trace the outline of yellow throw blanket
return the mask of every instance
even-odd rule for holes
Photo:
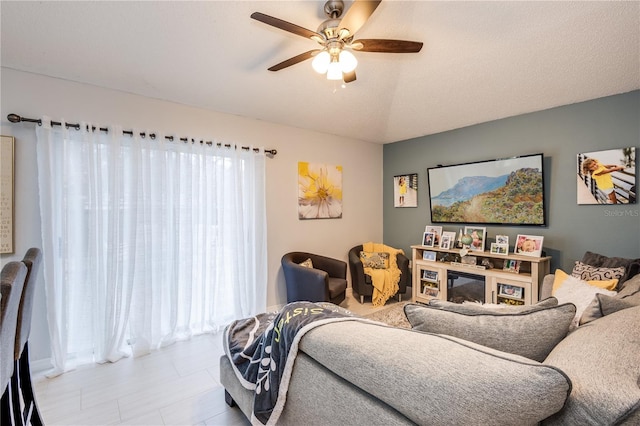
[[[403,250],[390,247],[380,243],[367,242],[363,244],[363,252],[384,252],[389,253],[389,267],[386,269],[376,269],[368,267],[364,267],[364,273],[370,276],[373,285],[372,306],[381,306],[385,304],[387,300],[398,292],[399,288],[398,284],[401,276],[401,272],[397,265],[396,254],[404,254]]]

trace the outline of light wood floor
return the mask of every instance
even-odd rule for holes
[[[250,424],[238,408],[229,408],[224,401],[224,390],[219,382],[219,358],[223,353],[221,334],[197,336],[186,342],[180,342],[142,357],[124,359],[112,364],[92,365],[83,367],[49,380],[41,373],[33,376],[37,403],[45,425],[246,425]],[[363,305],[349,294],[341,306],[357,314],[367,314],[385,307],[374,308],[368,298]],[[397,303],[397,299],[390,299],[385,306]],[[402,299],[409,300],[411,294],[405,294]]]

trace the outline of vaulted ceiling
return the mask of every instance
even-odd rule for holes
[[[378,143],[388,143],[567,104],[640,89],[640,2],[434,1],[402,1],[384,0],[355,37],[416,40],[425,43],[420,53],[404,54],[354,52],[358,60],[357,81],[341,86],[312,71],[310,60],[272,73],[267,68],[300,53],[316,48],[315,42],[250,19],[251,12],[258,11],[315,31],[325,18],[322,1],[233,1],[109,2],[103,1],[53,2],[1,1],[1,65],[5,67],[89,84],[226,113]],[[353,3],[345,0],[345,10]]]

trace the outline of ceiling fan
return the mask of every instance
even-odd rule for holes
[[[277,71],[314,57],[312,65],[317,72],[327,75],[327,79],[334,80],[341,80],[348,83],[356,80],[355,69],[357,65],[357,59],[349,50],[364,52],[403,53],[415,53],[421,50],[423,43],[412,41],[385,39],[354,39],[354,35],[366,22],[380,4],[382,0],[372,1],[356,0],[340,20],[344,7],[344,2],[340,0],[328,0],[323,8],[328,19],[321,23],[316,32],[274,17],[258,12],[251,13],[251,18],[283,30],[312,40],[318,43],[321,47],[300,54],[268,68],[269,71]]]

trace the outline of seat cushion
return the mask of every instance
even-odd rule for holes
[[[334,299],[341,294],[346,292],[347,284],[347,280],[339,278],[333,278],[329,277],[328,280],[329,291],[330,299]]]

